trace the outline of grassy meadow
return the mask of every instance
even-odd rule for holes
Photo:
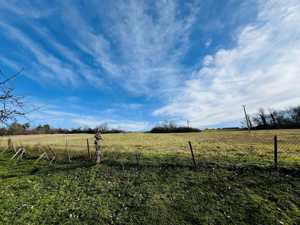
[[[206,131],[199,133],[162,134],[138,133],[104,134],[103,151],[103,155],[114,155],[115,159],[119,154],[124,156],[129,155],[159,158],[163,160],[171,157],[170,163],[183,158],[190,157],[190,152],[188,148],[188,140],[192,143],[197,159],[202,162],[234,163],[239,164],[252,163],[264,165],[272,164],[274,144],[273,139],[275,134],[278,136],[279,144],[279,160],[282,165],[300,165],[300,130],[278,130],[274,131],[252,131],[249,135],[248,131]],[[39,154],[38,147],[47,149],[49,146],[58,156],[58,158],[66,158],[67,151],[73,157],[87,155],[87,138],[89,141],[90,151],[94,153],[94,139],[92,134],[71,134],[67,135],[59,134],[47,135],[23,135],[0,138],[0,147],[6,148],[9,137],[15,146],[25,146],[30,153],[34,155]]]
[[[87,158],[87,139],[89,139],[90,149],[93,150],[93,135],[84,134],[64,135],[41,135],[2,137],[0,141],[1,145],[0,162],[0,224],[145,224],[277,224],[300,224],[300,130],[278,130],[276,131],[255,131],[250,134],[246,131],[207,131],[200,133],[170,134],[127,133],[121,134],[104,134],[103,157],[101,165],[96,165]],[[8,138],[12,140],[15,146],[24,146],[29,154],[22,159],[11,160],[13,152],[6,151]],[[37,156],[42,153],[37,149],[50,147],[57,155],[57,160],[51,166],[47,160],[35,161]],[[275,171],[272,166],[273,158],[273,135],[279,135],[279,170]],[[195,152],[198,169],[193,169],[187,142],[191,141]],[[68,151],[71,156],[71,163],[66,158]]]

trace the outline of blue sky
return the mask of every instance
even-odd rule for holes
[[[191,125],[199,128],[210,127],[239,126],[243,116],[242,105],[246,104],[251,114],[261,107],[268,109],[283,108],[300,103],[299,79],[300,73],[300,0],[212,0],[184,1],[170,0],[152,1],[132,0],[100,1],[96,0],[80,1],[28,1],[0,0],[0,69],[7,74],[12,74],[24,67],[23,75],[14,82],[18,94],[25,95],[28,105],[42,108],[28,115],[33,124],[48,123],[56,127],[65,127],[96,126],[106,122],[112,127],[130,130],[145,130],[165,120],[181,123],[190,120]]]

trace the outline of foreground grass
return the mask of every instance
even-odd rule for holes
[[[184,159],[177,165],[176,163],[170,164],[168,160],[163,161],[163,156],[159,157],[160,163],[150,155],[138,162],[134,161],[130,153],[125,153],[119,158],[114,154],[106,154],[103,163],[99,166],[83,161],[74,160],[70,163],[57,162],[57,164],[50,166],[45,162],[34,164],[33,158],[15,162],[9,160],[10,153],[0,154],[0,224],[135,224],[233,224],[300,224],[300,174],[298,168],[281,169],[278,173],[273,171],[268,167],[252,167],[248,166],[240,167],[218,166],[218,164],[204,164],[195,172]],[[120,158],[128,160],[121,161]]]

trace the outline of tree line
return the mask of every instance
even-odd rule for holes
[[[300,128],[300,106],[282,110],[269,110],[267,111],[262,108],[258,110],[258,113],[248,117],[250,125],[252,129],[291,129]],[[118,129],[113,129],[109,128],[107,124],[102,124],[94,128],[89,127],[68,129],[62,128],[54,128],[47,124],[42,124],[34,127],[29,123],[22,123],[14,122],[4,127],[0,128],[0,135],[18,135],[41,134],[69,134],[82,133],[95,134],[98,129],[103,133],[122,133],[126,131]],[[193,132],[201,132],[201,129],[185,126],[179,126],[172,122],[166,122],[152,128],[148,133],[170,133]]]
[[[263,108],[259,109],[258,113],[257,113],[251,117],[249,121],[252,128],[255,129],[285,129],[300,128],[300,106],[295,106],[297,107],[292,107],[288,109],[280,110],[269,110],[268,112],[264,109]]]
[[[180,126],[173,122],[165,122],[165,123],[158,125],[153,128],[148,132],[153,133],[178,133],[195,132],[201,132],[201,130],[200,129],[187,126]]]
[[[70,129],[60,128],[54,128],[52,127],[48,124],[43,124],[33,127],[28,123],[23,123],[13,122],[8,126],[0,128],[0,134],[1,136],[8,135],[20,135],[41,134],[69,134],[82,133],[95,134],[97,130],[99,130],[103,133],[120,133],[125,132],[119,129],[112,129],[110,128],[105,124],[98,126],[95,128],[83,127],[85,128],[74,128]]]
[[[108,124],[103,124],[98,126],[94,128],[87,127],[79,128],[68,129],[62,128],[54,128],[47,124],[42,124],[34,127],[29,123],[22,123],[14,122],[9,125],[5,127],[0,128],[0,136],[9,135],[19,135],[42,134],[76,134],[80,133],[95,134],[99,129],[101,133],[122,133],[127,132],[120,129],[115,129],[109,128]],[[168,122],[163,124],[156,126],[149,131],[149,133],[171,133],[192,132],[200,132],[200,129],[184,126],[179,126],[172,122]]]

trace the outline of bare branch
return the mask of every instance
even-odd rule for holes
[[[21,74],[24,70],[24,68],[23,68],[15,74],[5,79],[4,81],[0,82],[0,85],[3,85],[14,79]],[[1,74],[3,74],[3,73],[1,70]]]
[[[18,117],[20,116],[24,116],[26,113],[24,109],[24,97],[22,96],[17,96],[13,87],[8,86],[9,81],[10,81],[14,79],[20,75],[24,69],[19,70],[15,75],[10,76],[2,81],[0,81],[0,122],[3,126],[4,124],[6,127],[8,122],[14,120]],[[4,73],[0,70],[1,76],[5,77]]]

